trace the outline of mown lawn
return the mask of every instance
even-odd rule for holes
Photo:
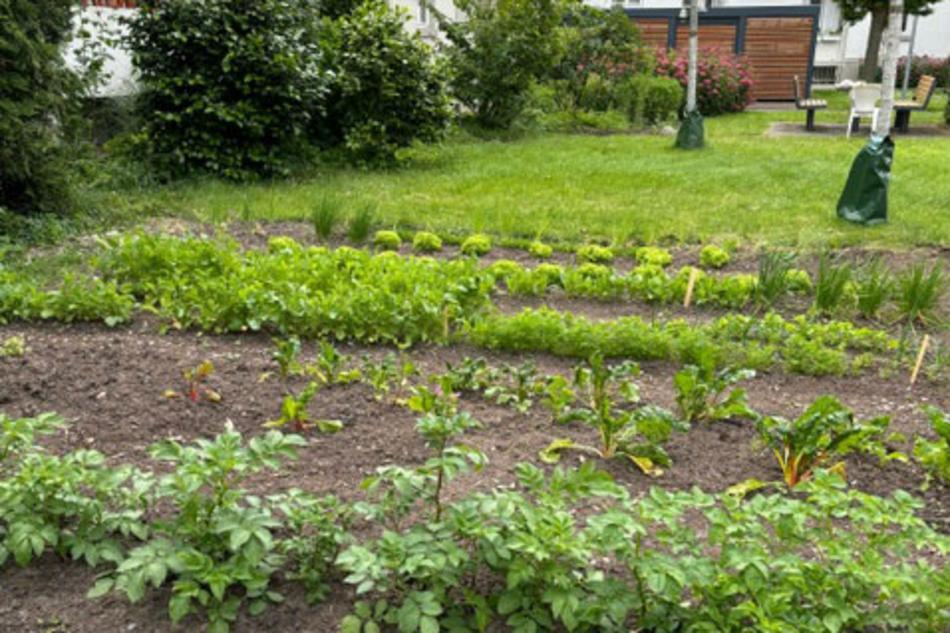
[[[334,196],[346,215],[367,204],[374,205],[381,226],[401,225],[450,232],[486,231],[502,235],[577,240],[588,236],[623,241],[740,239],[744,241],[802,245],[863,243],[902,246],[950,243],[950,138],[897,138],[888,225],[871,229],[848,225],[836,219],[835,207],[852,159],[866,140],[866,128],[854,137],[766,137],[765,131],[773,121],[804,121],[804,113],[789,111],[747,113],[707,119],[708,150],[688,153],[672,149],[672,140],[666,136],[537,134],[514,141],[484,141],[459,133],[440,145],[412,149],[402,167],[388,171],[324,168],[303,179],[248,185],[203,180],[145,191],[134,196],[162,211],[213,221],[242,217],[263,220],[306,219],[321,196]],[[832,107],[818,114],[818,124],[844,124],[846,94],[832,93]],[[934,99],[928,112],[913,114],[913,125],[940,123],[946,97],[941,94]]]

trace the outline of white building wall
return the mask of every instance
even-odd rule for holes
[[[87,7],[78,12],[74,20],[74,25],[77,30],[82,29],[89,33],[91,40],[102,43],[107,53],[103,71],[105,82],[93,91],[98,96],[126,96],[134,93],[136,89],[135,73],[129,52],[120,46],[110,46],[108,40],[117,37],[122,37],[126,31],[121,22],[121,18],[130,14],[133,9],[124,9],[93,7]],[[83,40],[75,38],[65,51],[66,63],[77,69],[80,65],[77,55]]]

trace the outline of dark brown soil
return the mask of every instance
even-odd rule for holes
[[[71,423],[68,430],[48,440],[51,451],[95,447],[115,463],[133,463],[153,469],[145,451],[152,442],[171,437],[186,441],[218,434],[228,419],[247,437],[263,432],[262,423],[278,416],[282,392],[277,380],[260,380],[261,375],[274,369],[271,340],[263,336],[203,336],[186,333],[158,334],[143,320],[114,331],[100,326],[44,324],[0,326],[0,339],[22,334],[29,348],[24,358],[0,358],[0,411],[15,417],[56,410]],[[377,402],[368,386],[357,384],[331,387],[319,393],[310,409],[314,416],[341,419],[346,426],[338,435],[311,435],[298,460],[251,482],[255,493],[298,487],[316,493],[333,493],[349,500],[360,498],[358,483],[382,464],[418,464],[426,455],[410,412],[390,401]],[[83,566],[62,562],[49,555],[27,569],[7,565],[0,573],[0,631],[169,631],[164,592],[152,592],[137,606],[114,596],[91,602],[83,596],[94,580],[94,572]],[[906,377],[813,378],[776,373],[757,377],[747,386],[753,406],[764,413],[793,416],[820,394],[833,393],[862,416],[893,415],[892,428],[910,436],[928,431],[920,406],[926,402],[950,410],[950,389],[924,382],[909,390]],[[781,476],[770,455],[755,444],[753,429],[747,424],[722,423],[711,426],[695,426],[689,433],[677,435],[667,447],[675,464],[660,479],[650,479],[617,463],[606,467],[635,494],[657,484],[676,490],[696,486],[715,492],[748,478],[775,480]],[[512,483],[514,464],[536,460],[537,453],[556,436],[596,443],[594,430],[578,426],[556,427],[544,409],[536,405],[526,416],[471,395],[464,398],[463,407],[484,425],[468,438],[488,455],[489,465],[481,472],[453,481],[448,496]],[[860,489],[883,495],[901,488],[921,495],[928,503],[922,515],[939,529],[950,532],[950,489],[937,485],[920,494],[922,475],[914,465],[893,463],[881,468],[873,458],[849,458],[847,476]],[[352,599],[342,586],[321,606],[308,607],[293,585],[279,587],[288,595],[287,603],[256,618],[241,617],[237,631],[334,631]],[[224,397],[219,404],[163,398],[165,389],[182,389],[180,371],[209,358],[217,369],[208,383]],[[673,407],[672,364],[645,364],[640,382],[645,401]],[[485,353],[465,348],[420,347],[410,353],[423,373],[441,371],[446,363]],[[533,356],[542,373],[568,372],[570,362],[545,356]],[[364,353],[379,357],[388,349],[343,347],[355,358]],[[524,356],[487,355],[491,363],[521,363]],[[199,622],[188,621],[177,630],[195,630]],[[303,359],[313,359],[314,347],[308,346]]]

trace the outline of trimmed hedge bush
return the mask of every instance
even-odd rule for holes
[[[626,113],[630,121],[637,124],[655,124],[662,123],[674,117],[684,100],[684,89],[680,83],[674,79],[666,77],[657,77],[646,75],[638,75],[624,80],[617,85],[615,99],[619,108]]]
[[[144,0],[130,22],[128,42],[140,75],[148,145],[155,163],[170,174],[179,175],[199,170],[234,179],[287,173],[291,161],[303,154],[307,145],[306,133],[314,113],[322,108],[327,89],[327,75],[321,68],[321,50],[318,37],[319,16],[310,0]]]

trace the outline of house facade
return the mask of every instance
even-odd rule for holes
[[[818,6],[819,13],[811,78],[813,85],[832,84],[856,77],[865,52],[870,22],[869,17],[851,26],[842,19],[840,10],[834,0],[820,0],[820,4],[806,0],[708,0],[712,9],[775,8],[797,6]],[[914,50],[914,54],[950,57],[950,0],[944,0],[933,6],[933,14],[918,19]],[[107,33],[122,33],[121,17],[134,10],[134,0],[88,0],[81,16],[85,29],[95,38]],[[110,48],[106,68],[108,80],[97,92],[103,96],[129,95],[135,91],[134,72],[128,52],[120,48]],[[407,13],[407,28],[418,32],[430,42],[438,39],[438,24],[427,3],[420,0],[387,0]],[[619,7],[630,10],[677,9],[682,5],[681,0],[586,0],[589,4],[603,8]],[[453,20],[463,18],[451,0],[433,0],[430,5]],[[911,16],[902,27],[903,55],[908,51],[914,20]],[[79,45],[74,41],[67,57],[75,61]]]

